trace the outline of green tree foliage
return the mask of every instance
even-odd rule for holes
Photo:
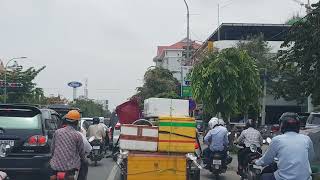
[[[259,76],[259,72],[254,59],[248,55],[247,51],[235,48],[228,48],[230,49],[225,49],[218,53],[210,53],[203,56],[200,63],[195,65],[192,71],[191,78],[193,95],[195,99],[203,104],[205,111],[211,115],[215,115],[220,112],[224,118],[232,116],[231,115],[239,112],[244,114],[248,113],[250,106],[259,107],[259,98],[261,94],[261,89]]]
[[[109,110],[104,110],[102,105],[98,104],[91,100],[82,100],[78,99],[71,103],[70,102],[70,106],[78,108],[81,110],[83,118],[84,117],[96,117],[94,116],[103,117],[110,117],[111,114]]]
[[[302,17],[299,16],[299,14],[295,14],[297,15],[294,15],[289,19],[285,22],[285,24],[292,25],[301,20],[302,20]]]
[[[260,73],[261,80],[260,82],[263,87],[264,69],[267,69],[267,89],[269,94],[275,94],[273,89],[277,87],[273,80],[277,78],[279,74],[278,72],[276,58],[276,54],[272,54],[270,51],[270,48],[268,44],[264,39],[263,35],[262,34],[258,36],[247,37],[246,41],[241,41],[237,44],[237,48],[238,48],[247,52],[256,62],[257,68],[259,69]]]
[[[312,93],[313,103],[316,104],[320,104],[320,60],[319,62],[320,56],[320,2],[319,2],[315,4],[314,3],[312,12],[302,19],[304,21],[299,21],[294,24],[290,30],[282,46],[287,50],[280,51],[278,58],[279,62],[279,70],[280,74],[278,92],[282,96],[288,99],[304,99]]]
[[[43,67],[39,69],[35,69],[34,67],[29,68],[25,70],[21,69],[16,69],[11,71],[9,70],[5,73],[7,73],[7,82],[22,83],[24,87],[18,88],[13,88],[7,87],[7,102],[10,103],[37,103],[41,104],[44,98],[44,94],[42,89],[37,87],[36,88],[36,83],[32,82],[40,72],[45,69],[45,65]],[[4,88],[1,88],[1,100],[3,103],[4,93]],[[4,71],[0,76],[1,79],[4,80]]]
[[[139,103],[142,104],[144,100],[152,97],[167,98],[179,98],[179,85],[180,85],[177,79],[173,77],[173,75],[169,70],[157,67],[149,70],[145,73],[144,78],[144,83],[142,87],[138,87],[137,90],[137,94],[133,97],[138,99]]]

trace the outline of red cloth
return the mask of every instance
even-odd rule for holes
[[[135,121],[139,119],[140,119],[141,115],[141,111],[138,104],[137,100],[133,99],[133,100],[128,101],[118,106],[117,105],[116,112],[118,116],[119,120],[119,122],[122,124],[131,124]]]

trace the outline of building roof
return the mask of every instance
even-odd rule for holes
[[[163,54],[165,50],[184,49],[187,45],[187,38],[185,38],[180,41],[176,43],[169,46],[158,46],[157,53],[156,59],[158,57],[164,56],[163,55]],[[192,44],[193,49],[197,49],[201,47],[202,46],[194,41],[190,40],[190,41]]]
[[[269,24],[247,23],[222,23],[207,39],[202,45],[196,52],[194,55],[194,57],[198,55],[200,53],[207,47],[208,43],[208,41],[212,41],[233,40],[242,40],[246,39],[251,36],[258,35],[262,34],[264,36],[264,40],[267,41],[284,41],[285,37],[291,26],[292,25],[280,24]],[[218,33],[220,34],[220,38],[218,38]]]

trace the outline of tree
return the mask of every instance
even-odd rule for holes
[[[246,114],[251,106],[258,107],[259,102],[259,98],[261,94],[261,89],[259,77],[259,72],[253,58],[249,56],[247,52],[243,50],[235,48],[223,49],[218,53],[212,53],[206,54],[200,59],[202,59],[200,63],[195,65],[192,71],[191,78],[192,85],[191,85],[194,98],[204,106],[204,110],[211,115],[215,115],[220,112],[224,118],[228,118],[232,115],[239,112]]]
[[[295,14],[297,15],[294,15],[289,19],[285,22],[285,24],[292,25],[301,20],[302,20],[302,17],[299,16],[299,14]]]
[[[145,73],[144,78],[144,83],[142,87],[138,87],[137,90],[137,94],[136,94],[132,97],[137,99],[138,100],[140,105],[142,105],[144,100],[152,97],[167,98],[179,98],[179,87],[180,85],[177,79],[173,77],[173,75],[169,70],[157,67],[149,70]]]
[[[70,102],[70,106],[78,108],[81,110],[83,118],[84,117],[96,117],[94,116],[103,117],[110,117],[111,114],[109,110],[104,110],[102,105],[98,104],[91,100],[82,100],[78,99],[71,103]]]
[[[320,2],[313,5],[313,10],[300,21],[296,22],[290,29],[282,46],[285,50],[280,51],[278,58],[279,71],[280,73],[279,84],[281,84],[281,88],[278,93],[288,99],[305,98],[312,94],[313,104],[320,104],[320,60],[319,62],[320,56]]]
[[[36,83],[32,82],[40,72],[45,69],[45,65],[39,69],[35,69],[34,67],[31,67],[25,70],[21,69],[14,69],[14,70],[1,73],[0,78],[4,80],[4,73],[7,73],[7,82],[22,83],[24,87],[16,88],[7,87],[7,102],[10,103],[41,103],[44,97],[43,90],[40,88],[36,87]],[[4,94],[4,88],[1,88],[2,96],[1,95],[1,99],[3,102]]]

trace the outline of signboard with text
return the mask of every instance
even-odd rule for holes
[[[182,75],[183,79],[182,88],[182,97],[190,97],[192,96],[191,87],[191,82],[189,78],[189,73],[191,72],[192,66],[183,66],[182,69]]]

